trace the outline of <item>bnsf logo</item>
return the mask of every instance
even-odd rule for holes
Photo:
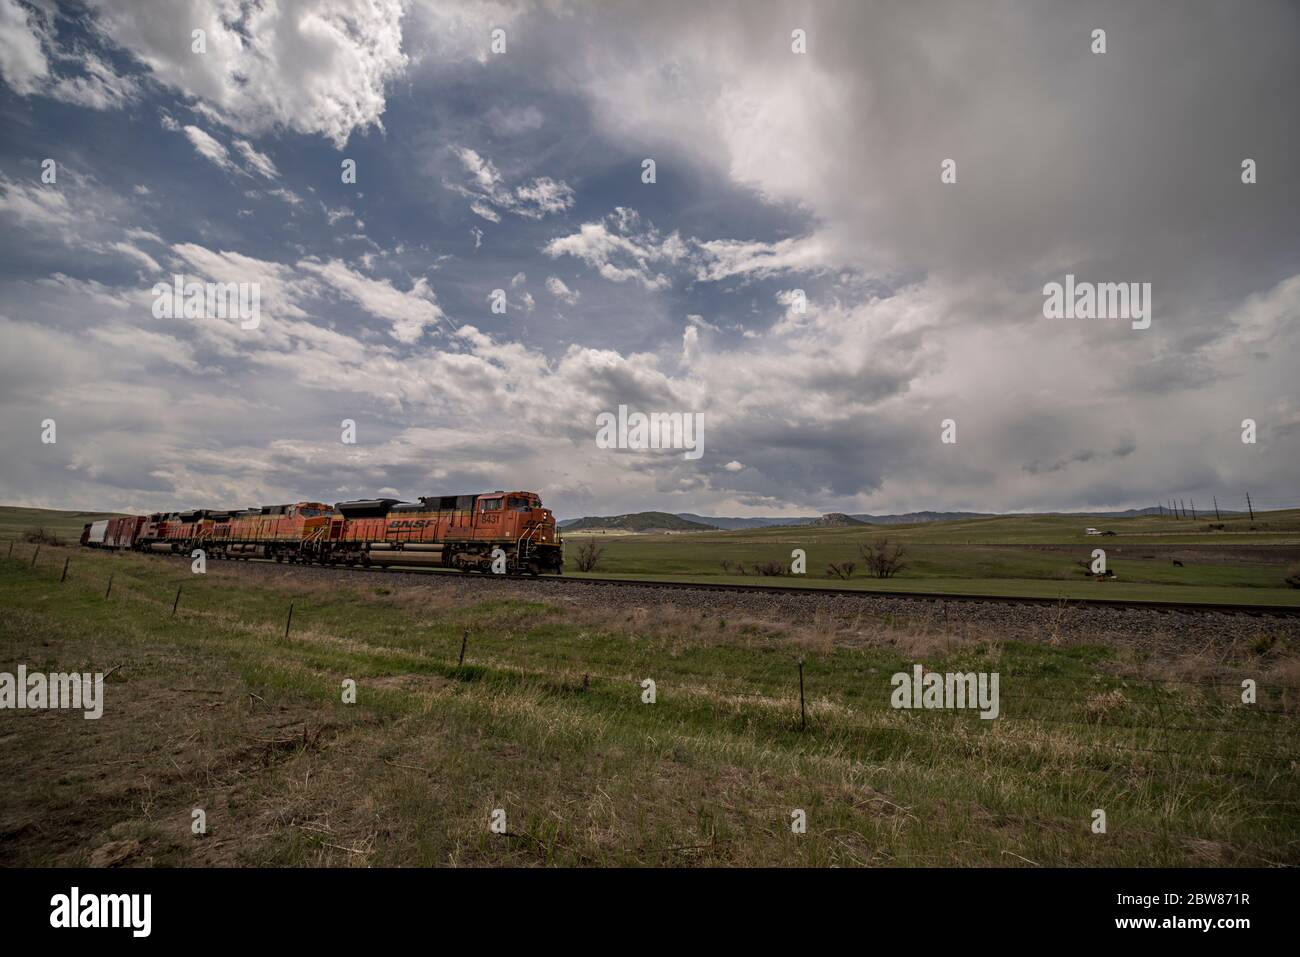
[[[421,519],[417,520],[399,520],[390,522],[388,527],[396,529],[415,529],[429,527],[434,527],[438,524],[436,519]]]

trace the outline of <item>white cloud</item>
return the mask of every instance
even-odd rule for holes
[[[293,4],[262,0],[241,4],[197,1],[164,5],[147,0],[91,0],[96,12],[89,25],[142,62],[155,80],[198,102],[209,116],[244,134],[262,133],[281,127],[308,134],[320,134],[342,149],[353,132],[379,125],[385,109],[385,86],[404,71],[408,60],[402,50],[403,0],[305,0]],[[199,56],[190,51],[190,36],[193,29],[205,30],[207,52]]]
[[[49,89],[49,95],[61,100],[94,109],[102,110],[119,109],[136,99],[140,94],[140,83],[131,77],[120,75],[108,64],[91,52],[69,58],[77,61],[84,73],[77,76],[63,76]]]
[[[259,152],[246,140],[236,138],[234,145],[244,158],[247,167],[264,177],[270,179],[279,179],[279,173],[274,163],[267,154]]]
[[[513,189],[506,186],[498,169],[490,160],[471,148],[456,145],[451,149],[469,177],[469,185],[448,184],[449,188],[471,199],[471,210],[480,216],[493,222],[500,222],[499,209],[529,219],[538,219],[570,209],[575,201],[574,191],[566,183],[547,177],[538,177]]]
[[[502,217],[484,201],[476,200],[471,203],[470,209],[477,215],[493,223],[499,223]]]
[[[39,91],[50,76],[49,64],[42,47],[43,30],[34,15],[15,0],[0,0],[0,76],[19,95],[30,95]]]
[[[548,276],[545,282],[547,290],[555,297],[568,304],[575,304],[580,297],[580,293],[572,290],[559,278],[554,276]]]
[[[23,96],[43,95],[92,109],[104,110],[120,108],[140,96],[140,84],[136,79],[119,74],[99,56],[78,46],[68,51],[59,51],[54,32],[54,9],[41,4],[29,9],[13,0],[0,0],[0,75],[16,93]],[[51,67],[51,58],[60,64],[58,75]],[[68,73],[67,66],[81,71]]]
[[[655,270],[655,266],[669,266],[684,260],[688,251],[676,231],[664,239],[653,227],[636,236],[627,236],[611,230],[604,221],[583,223],[575,233],[553,239],[543,247],[543,251],[553,258],[569,255],[579,259],[594,267],[604,278],[615,282],[636,281],[649,290],[667,289],[672,284],[668,276]]]
[[[208,160],[227,172],[239,172],[238,168],[231,159],[225,146],[205,131],[195,125],[185,125],[182,130],[200,156]]]
[[[304,201],[300,196],[291,190],[284,187],[268,190],[267,194],[282,200],[291,206],[296,207],[302,206]]]
[[[63,226],[72,223],[74,215],[64,192],[56,187],[10,180],[0,173],[0,212],[7,212],[23,224],[48,226]]]
[[[154,258],[130,243],[119,241],[110,244],[110,248],[131,259],[153,273],[160,273],[163,269]]]
[[[419,340],[425,329],[435,325],[445,317],[426,279],[419,277],[408,292],[399,291],[387,280],[372,279],[353,270],[340,260],[324,262],[309,259],[298,262],[298,267],[316,275],[372,315],[389,320],[392,324],[391,335],[400,342],[410,344]]]

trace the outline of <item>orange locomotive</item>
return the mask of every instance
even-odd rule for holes
[[[236,559],[265,558],[280,561],[357,565],[423,565],[486,571],[503,568],[509,574],[563,571],[563,546],[554,517],[535,493],[498,491],[476,495],[422,497],[415,504],[386,499],[345,502],[334,505],[306,502],[236,512],[208,510],[166,513],[121,520],[134,523],[135,538],[118,546],[167,554],[202,548],[209,557]],[[88,525],[82,544],[100,547]]]

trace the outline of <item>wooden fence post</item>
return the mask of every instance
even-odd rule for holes
[[[800,689],[801,723],[801,731],[806,730],[806,714],[804,684],[804,663],[802,659],[798,661]]]

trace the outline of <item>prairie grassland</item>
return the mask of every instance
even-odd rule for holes
[[[657,534],[578,534],[567,536],[571,546],[592,540],[605,550],[594,577],[670,578],[728,583],[769,584],[963,594],[1255,604],[1300,605],[1300,592],[1287,578],[1300,578],[1300,510],[1257,513],[1254,522],[1245,516],[1222,516],[1222,522],[1154,517],[1108,519],[1073,516],[1013,515],[907,525],[830,527],[779,527],[734,531]],[[902,545],[907,553],[904,572],[885,581],[868,576],[858,546],[883,538]],[[794,548],[806,552],[806,575],[767,579],[754,566],[772,562],[788,567]],[[1106,564],[1114,577],[1100,581],[1089,570],[1097,547],[1106,551]],[[829,564],[857,563],[849,581],[828,573]],[[1116,533],[1112,536],[1086,536],[1088,525]],[[736,575],[737,564],[746,566],[746,575]]]
[[[1261,622],[1256,638],[1181,652],[1079,642],[1006,640],[995,632],[956,634],[904,622],[735,619],[663,605],[613,610],[503,599],[461,605],[439,583],[399,588],[364,574],[344,584],[249,576],[217,562],[196,576],[185,562],[48,547],[30,569],[32,546],[20,545],[11,560],[0,553],[0,671],[108,671],[102,720],[61,711],[0,711],[0,862],[11,865],[586,865],[923,866],[1263,865],[1300,863],[1300,794],[1296,714],[1300,664],[1290,631]],[[998,671],[1001,715],[984,721],[973,712],[893,710],[889,677],[917,663],[938,671]],[[1243,678],[1258,682],[1258,704],[1240,704]],[[801,728],[798,661],[802,659],[807,727]],[[190,832],[195,808],[206,812],[207,834]],[[495,809],[505,810],[507,833],[488,829]],[[790,830],[795,810],[806,812],[807,833]],[[1106,812],[1106,834],[1092,833],[1095,809]],[[346,679],[357,683],[356,704],[341,701]],[[646,678],[656,682],[656,703],[642,703]]]

